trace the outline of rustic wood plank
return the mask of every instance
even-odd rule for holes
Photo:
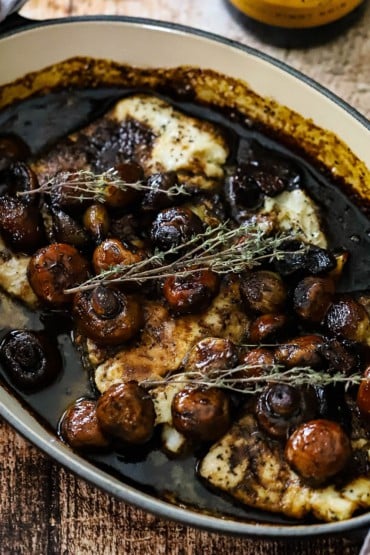
[[[256,555],[312,555],[327,554],[355,555],[359,551],[355,541],[342,538],[322,538],[295,542],[271,541],[235,538],[213,534],[165,521],[125,504],[98,490],[52,462],[0,420],[0,555],[85,554],[109,555],[116,554],[157,555],[209,555],[218,553]],[[189,24],[232,38],[261,49],[283,60],[314,78],[351,103],[365,115],[370,116],[370,82],[369,71],[370,49],[370,3],[362,21],[341,38],[326,47],[303,51],[291,51],[264,46],[234,21],[225,9],[223,0],[203,0],[199,2],[175,2],[171,0],[88,0],[81,2],[75,0],[31,0],[22,11],[23,15],[37,19],[99,13],[149,17]]]
[[[93,553],[99,555],[127,554],[144,555],[209,555],[219,553],[231,555],[320,555],[324,554],[340,555],[358,555],[358,544],[355,539],[335,538],[323,538],[299,541],[271,541],[231,537],[209,533],[164,520],[123,503],[78,478],[51,461],[23,439],[5,423],[0,420],[0,555],[41,555],[45,554],[86,555]]]

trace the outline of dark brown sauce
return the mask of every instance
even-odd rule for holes
[[[368,288],[370,281],[370,222],[365,216],[333,183],[329,181],[311,164],[253,127],[245,127],[231,120],[223,113],[187,102],[171,101],[175,106],[192,115],[207,119],[223,127],[232,147],[231,162],[242,159],[246,144],[254,140],[287,156],[298,166],[306,188],[321,207],[327,228],[327,234],[331,248],[343,248],[349,250],[351,255],[345,275],[340,284],[340,291],[360,291]],[[195,455],[181,460],[170,460],[159,450],[159,443],[155,437],[149,446],[140,450],[118,451],[110,454],[88,455],[88,459],[104,470],[141,490],[163,499],[204,512],[239,519],[279,523],[290,523],[288,519],[241,507],[207,490],[195,476],[196,460]],[[116,101],[133,91],[118,89],[70,90],[33,98],[0,112],[0,132],[12,132],[23,138],[31,148],[35,157],[68,133],[82,127],[105,112]],[[33,313],[14,301],[14,312],[22,314],[24,328],[39,329],[44,327],[56,334],[64,361],[64,372],[57,382],[40,392],[27,395],[13,389],[17,395],[45,425],[56,431],[60,417],[68,405],[81,396],[93,396],[94,392],[86,372],[83,368],[78,354],[72,346],[71,335],[71,324],[68,315],[52,311]],[[1,338],[9,329],[9,323],[4,322],[0,330]],[[3,382],[9,386],[6,375],[0,370]],[[0,300],[3,305],[3,295]]]

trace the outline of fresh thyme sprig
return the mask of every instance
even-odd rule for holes
[[[64,292],[69,294],[94,288],[99,285],[130,282],[134,281],[138,283],[165,278],[171,276],[185,277],[191,275],[198,271],[211,270],[218,274],[239,273],[260,264],[264,260],[277,260],[287,253],[279,248],[286,241],[292,238],[292,234],[282,232],[274,236],[269,236],[255,224],[246,223],[232,230],[226,221],[214,228],[208,227],[204,233],[195,235],[189,240],[166,251],[155,251],[151,257],[130,265],[116,265],[86,281],[75,288],[68,289]],[[179,258],[171,261],[172,256],[180,254]]]
[[[138,181],[130,183],[125,181],[119,176],[119,172],[114,168],[111,168],[101,174],[97,174],[89,170],[66,171],[60,172],[52,177],[48,178],[44,184],[37,188],[30,191],[17,192],[19,196],[40,193],[51,195],[58,191],[62,186],[66,186],[63,192],[66,199],[73,200],[94,200],[103,204],[109,191],[109,188],[114,187],[123,191],[129,190],[144,191],[149,191],[153,188],[144,181]],[[166,190],[156,186],[156,192],[165,194],[170,197],[174,197],[180,195],[191,195],[182,184],[176,184]]]
[[[346,389],[353,385],[358,385],[362,379],[360,372],[348,375],[339,372],[331,373],[315,370],[310,367],[295,367],[288,369],[278,364],[262,365],[263,373],[260,373],[261,364],[242,364],[233,368],[225,370],[196,370],[168,375],[163,381],[145,380],[139,384],[148,389],[166,384],[178,384],[191,385],[210,388],[214,387],[228,390],[233,392],[251,395],[263,391],[267,383],[277,383],[295,386],[313,385],[318,386],[326,386],[332,384],[344,384]],[[258,375],[252,375],[258,369]]]

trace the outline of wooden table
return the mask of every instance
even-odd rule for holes
[[[24,440],[4,422],[0,420],[0,555],[17,554],[32,555],[55,554],[74,555],[87,554],[108,555],[121,554],[154,555],[169,554],[173,555],[224,554],[272,555],[281,554],[297,555],[312,554],[354,555],[359,549],[355,542],[347,538],[317,539],[294,542],[241,539],[211,534],[162,520],[116,500],[64,470]],[[265,46],[244,31],[228,14],[222,0],[185,0],[181,2],[174,0],[31,0],[22,10],[23,15],[36,19],[89,14],[115,14],[148,17],[179,22],[212,31],[264,50],[306,73],[349,102],[365,115],[370,117],[370,4],[363,19],[345,35],[327,46],[304,51],[289,51]]]

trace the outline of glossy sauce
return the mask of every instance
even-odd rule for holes
[[[306,187],[311,195],[321,207],[331,248],[343,248],[350,251],[351,255],[344,277],[339,285],[341,291],[364,291],[370,282],[370,221],[346,197],[334,184],[329,182],[315,167],[267,136],[252,127],[245,127],[228,118],[225,114],[186,102],[172,101],[175,106],[192,115],[207,119],[223,127],[232,148],[230,162],[242,161],[245,148],[249,141],[254,140],[291,158],[298,167]],[[170,460],[159,449],[158,436],[147,447],[122,449],[110,454],[88,455],[87,458],[108,472],[139,489],[181,505],[214,514],[228,515],[232,518],[287,523],[287,519],[241,507],[210,492],[195,477],[196,457],[192,456],[178,460]],[[133,91],[118,89],[99,89],[52,93],[44,97],[29,99],[0,113],[0,132],[12,132],[22,137],[31,148],[33,156],[37,156],[60,138],[100,116],[118,100]],[[82,367],[79,355],[73,347],[71,339],[72,328],[68,315],[57,311],[44,311],[33,313],[16,302],[10,301],[2,295],[0,309],[2,316],[1,338],[10,328],[19,327],[54,330],[64,359],[64,372],[56,383],[40,392],[28,395],[15,391],[17,395],[45,425],[56,431],[60,417],[69,404],[82,396],[94,396],[95,392],[87,373]],[[5,374],[1,371],[2,381],[9,385]],[[7,314],[12,314],[12,322],[6,322]]]

